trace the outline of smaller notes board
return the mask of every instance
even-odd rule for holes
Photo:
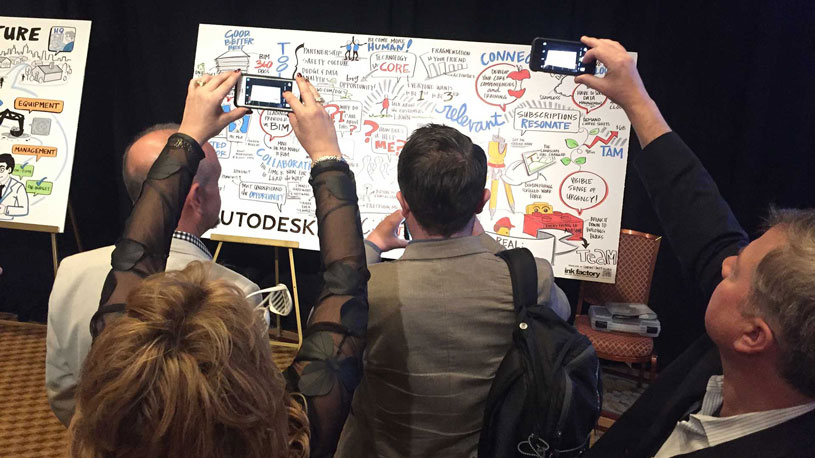
[[[86,61],[91,26],[91,22],[78,20],[0,17],[0,189],[0,227],[28,229],[46,227],[64,231]],[[13,165],[7,160],[12,157]]]
[[[487,232],[506,248],[525,247],[552,263],[556,277],[614,282],[630,126],[623,110],[599,93],[575,82],[573,77],[529,71],[530,46],[227,26],[200,24],[193,76],[240,68],[243,72],[290,78],[299,71],[309,78],[326,100],[325,107],[336,124],[341,150],[356,176],[363,230],[366,234],[398,206],[397,162],[402,147],[413,130],[428,123],[446,124],[460,130],[486,151],[489,166],[485,186],[493,195],[478,218]],[[319,249],[313,197],[308,182],[310,161],[296,139],[284,112],[258,110],[231,124],[211,141],[221,160],[223,172],[219,183],[223,202],[219,226],[208,234],[300,242],[300,248]],[[231,94],[222,102],[225,110],[234,108]]]

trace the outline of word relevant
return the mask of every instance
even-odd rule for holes
[[[438,113],[443,113],[447,119],[457,123],[461,126],[466,128],[471,132],[479,132],[491,130],[492,128],[504,125],[506,122],[500,120],[498,112],[493,114],[488,121],[475,121],[469,118],[466,114],[468,108],[466,103],[462,103],[458,109],[455,108],[451,105],[445,105],[443,108],[435,110]]]
[[[314,227],[316,219],[291,218],[282,216],[262,215],[255,213],[228,211],[228,217],[226,211],[222,209],[220,219],[222,225],[229,226],[234,223],[239,227],[247,226],[253,229],[260,228],[264,230],[276,230],[277,232],[316,235]],[[237,214],[237,220],[234,219]]]

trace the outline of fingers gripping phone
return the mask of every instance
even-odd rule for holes
[[[585,64],[581,60],[588,51],[588,47],[580,42],[557,40],[539,37],[532,42],[532,54],[530,60],[530,69],[534,71],[569,75],[594,74],[596,70],[596,62]]]
[[[266,110],[277,110],[289,112],[293,110],[283,97],[283,92],[289,91],[299,98],[299,89],[294,80],[290,79],[261,75],[256,75],[242,74],[236,85],[234,103],[236,107],[256,108]]]

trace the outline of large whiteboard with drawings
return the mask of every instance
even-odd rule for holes
[[[63,233],[65,223],[82,89],[91,25],[90,21],[0,17],[0,153],[6,160],[0,160],[0,227]]]
[[[493,196],[479,218],[485,230],[506,247],[524,246],[551,262],[558,277],[614,282],[630,125],[622,109],[597,92],[574,82],[574,78],[528,71],[530,46],[364,35],[210,25],[199,26],[194,75],[238,68],[247,73],[289,77],[300,71],[319,89],[338,132],[341,150],[356,175],[364,232],[368,232],[385,216],[397,208],[397,157],[412,130],[430,122],[449,124],[469,136],[487,152],[489,166],[486,186]],[[293,134],[285,113],[257,110],[227,127],[212,140],[224,167],[220,183],[222,202],[221,224],[209,234],[295,241],[303,248],[318,249],[313,197],[307,183],[310,163]],[[222,107],[232,109],[232,99],[227,96]]]

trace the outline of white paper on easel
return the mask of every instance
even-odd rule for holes
[[[363,228],[366,234],[397,207],[397,161],[410,132],[430,122],[453,126],[484,148],[488,155],[487,187],[494,195],[479,217],[484,229],[506,247],[524,246],[553,264],[555,276],[607,282],[614,282],[630,126],[622,109],[601,94],[575,82],[573,77],[528,71],[530,45],[518,45],[210,25],[200,25],[193,76],[240,68],[246,73],[290,77],[300,71],[312,81],[323,96],[338,133],[341,150],[355,174]],[[224,168],[220,183],[222,202],[221,224],[211,232],[218,235],[298,241],[301,248],[319,249],[312,191],[307,182],[311,164],[293,134],[285,113],[257,110],[232,124],[212,140]],[[222,104],[226,111],[234,107],[230,96]]]
[[[63,232],[69,194],[77,128],[91,25],[91,21],[0,17],[0,156],[12,156],[14,164],[13,170],[7,170],[8,164],[0,161],[0,185],[4,187],[0,197],[0,219],[6,227],[33,225],[57,227],[59,232]]]

